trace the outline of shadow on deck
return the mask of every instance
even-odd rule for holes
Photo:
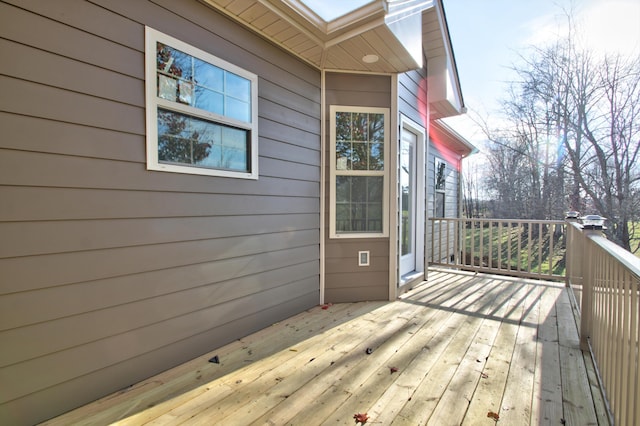
[[[584,425],[609,424],[589,357],[580,351],[578,334],[566,287],[557,283],[430,269],[428,281],[393,302],[366,302],[317,307],[121,391],[52,420],[46,424],[173,424],[270,425],[355,424],[354,414],[367,414],[367,424],[505,425]],[[220,363],[208,362],[216,355]]]

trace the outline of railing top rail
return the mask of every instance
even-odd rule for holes
[[[480,221],[484,222],[517,223],[530,223],[555,224],[564,224],[568,222],[561,220],[550,220],[528,219],[509,219],[487,218],[466,218],[444,217],[431,217],[427,220],[436,221],[442,220],[445,221],[471,221],[476,222]]]
[[[640,259],[638,257],[601,235],[595,234],[587,235],[587,237],[602,249],[618,261],[628,270],[638,278],[640,279]]]

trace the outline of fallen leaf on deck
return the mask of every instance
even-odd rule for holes
[[[398,368],[394,367],[390,367],[390,373],[392,374],[398,372]]]
[[[326,310],[331,306],[333,305],[330,303],[327,304],[325,304],[321,306],[321,309]]]
[[[485,379],[487,379],[489,376],[485,373],[481,373],[481,377]]]
[[[500,420],[499,419],[499,415],[497,413],[490,411],[489,411],[487,415],[487,417],[494,419],[496,421]]]
[[[357,424],[358,423],[364,424],[367,422],[368,418],[368,417],[367,413],[359,413],[354,415],[354,420],[355,418]]]

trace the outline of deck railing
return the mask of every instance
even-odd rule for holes
[[[427,248],[429,263],[433,265],[451,266],[462,269],[480,272],[554,280],[564,280],[565,273],[566,222],[560,221],[495,219],[431,218],[427,228],[430,244]]]
[[[531,277],[540,279],[565,280],[580,315],[580,345],[583,350],[590,351],[598,371],[598,377],[608,405],[611,424],[619,425],[640,425],[640,259],[607,239],[600,230],[583,229],[580,224],[561,221],[536,221],[501,219],[478,219],[434,218],[429,220],[427,230],[430,243],[427,247],[429,263],[486,273]]]
[[[580,328],[581,346],[583,350],[590,350],[598,368],[602,386],[605,392],[614,425],[637,425],[640,420],[640,375],[639,354],[640,328],[639,324],[640,310],[640,259],[605,238],[599,230],[582,229],[579,225],[572,223],[567,228],[567,281],[573,290],[580,309]]]

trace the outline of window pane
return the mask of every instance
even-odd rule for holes
[[[207,62],[194,58],[194,66],[195,80],[198,85],[220,93],[224,92],[224,70]]]
[[[351,113],[347,112],[336,112],[336,141],[351,141]]]
[[[158,109],[158,158],[160,162],[193,165],[215,169],[229,170],[245,172],[249,171],[249,131],[216,124],[175,112]]]
[[[351,162],[351,170],[368,170],[368,144],[360,142],[354,142],[353,145],[352,155]]]
[[[249,80],[229,72],[225,72],[226,80],[225,93],[230,96],[246,103],[250,102],[251,98],[251,85]]]
[[[351,169],[351,144],[348,142],[339,141],[336,145],[336,170],[347,170]]]
[[[441,192],[436,192],[435,195],[434,217],[445,217],[445,193]]]
[[[158,97],[175,102],[186,104],[203,110],[249,123],[251,122],[251,80],[230,72],[161,43],[157,43]]]
[[[446,167],[446,163],[440,160],[436,159],[436,166],[435,189],[438,190],[445,190],[446,180],[446,173],[445,175]]]
[[[227,96],[225,104],[225,116],[246,122],[251,122],[251,111],[250,104],[246,102],[233,98]]]
[[[368,114],[364,113],[352,113],[352,140],[357,141],[363,141],[367,140],[368,136]]]
[[[336,233],[382,233],[383,208],[383,176],[372,177],[368,176],[336,176]]]
[[[222,93],[216,92],[205,88],[198,85],[196,89],[196,94],[194,106],[201,109],[214,113],[221,115],[224,115],[224,97]]]
[[[369,170],[384,170],[384,152],[382,143],[369,143]]]
[[[357,170],[361,171],[372,170],[384,170],[384,114],[353,113],[347,112],[336,112],[336,170]]]
[[[157,56],[156,54],[157,69],[160,73],[182,78],[186,80],[192,80],[192,57],[185,53],[161,43],[157,43]]]
[[[369,123],[368,140],[374,142],[383,143],[384,139],[384,114],[368,114]]]

